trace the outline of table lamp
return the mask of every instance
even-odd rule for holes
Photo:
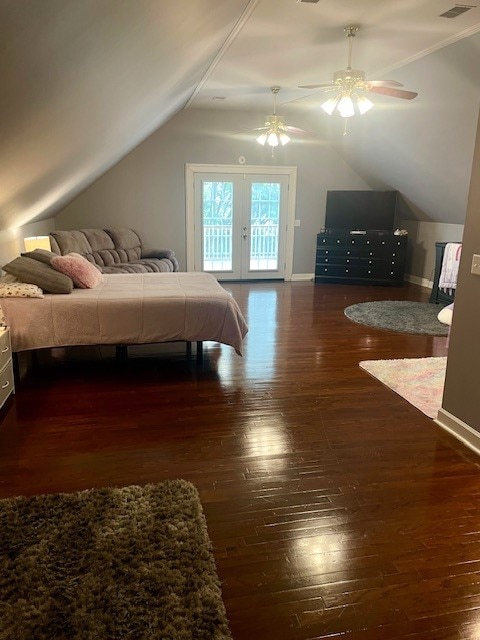
[[[33,236],[24,238],[24,244],[26,252],[32,251],[36,249],[42,249],[46,250],[51,251],[50,239],[49,236]]]

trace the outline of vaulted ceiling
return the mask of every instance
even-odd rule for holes
[[[439,16],[455,5],[449,0],[320,0],[316,3],[291,0],[190,0],[181,4],[176,0],[41,0],[1,0],[0,15],[0,229],[49,217],[182,108],[270,109],[271,99],[268,86],[281,85],[281,104],[302,108],[319,103],[320,93],[298,89],[298,84],[329,83],[333,71],[346,67],[347,43],[342,29],[352,23],[360,26],[354,49],[354,66],[365,70],[369,79],[394,77],[397,69],[405,88],[422,91],[408,75],[408,64],[480,30],[480,9],[473,8],[453,19]]]

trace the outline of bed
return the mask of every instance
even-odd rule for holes
[[[238,355],[242,355],[244,338],[248,329],[240,308],[234,299],[217,281],[212,275],[204,273],[177,272],[173,273],[145,273],[105,275],[103,283],[92,289],[75,289],[69,294],[45,294],[43,298],[4,298],[0,300],[6,324],[10,329],[13,352],[55,347],[86,345],[133,345],[179,341],[191,342],[216,341],[233,347]]]

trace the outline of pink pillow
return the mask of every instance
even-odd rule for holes
[[[94,288],[100,284],[103,280],[103,275],[98,269],[85,258],[79,254],[71,252],[63,256],[56,256],[51,259],[51,265],[58,271],[70,277],[77,288]]]

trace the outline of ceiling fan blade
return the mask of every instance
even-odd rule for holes
[[[330,87],[334,86],[331,84],[333,83],[328,83],[326,84],[319,84],[305,85],[301,85],[297,88],[308,89],[313,89]]]
[[[308,132],[300,128],[292,126],[285,126],[285,129],[290,133],[298,135],[309,135]]]
[[[365,84],[371,87],[386,86],[401,87],[405,85],[393,80],[374,80],[372,81],[365,81]]]
[[[416,97],[418,93],[410,91],[386,87],[371,87],[369,92],[376,93],[386,95],[393,97],[405,99],[410,100]]]

